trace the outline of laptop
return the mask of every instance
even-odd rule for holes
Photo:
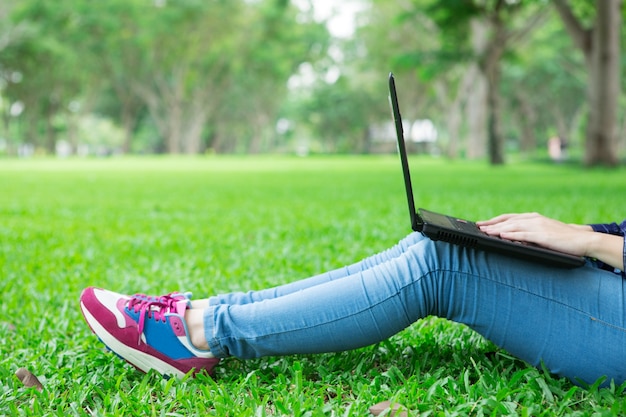
[[[561,267],[572,268],[582,266],[585,262],[584,258],[563,253],[529,243],[506,240],[496,236],[490,236],[480,230],[474,222],[434,212],[420,208],[416,211],[405,143],[401,116],[398,102],[394,76],[390,72],[389,81],[390,101],[396,130],[398,150],[400,157],[404,179],[412,229],[425,235],[433,240],[439,240],[462,246],[488,251],[496,252],[530,261]]]

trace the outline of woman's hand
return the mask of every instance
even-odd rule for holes
[[[476,222],[477,226],[484,232],[493,236],[499,236],[504,239],[533,243],[543,247],[578,256],[584,256],[596,258],[623,271],[623,249],[624,241],[623,237],[594,232],[591,226],[568,224],[541,215],[537,213],[523,213],[521,214],[504,214],[489,220]]]
[[[477,222],[477,226],[484,232],[490,235],[499,236],[504,239],[528,242],[559,251],[578,256],[587,256],[587,249],[590,233],[593,232],[590,226],[584,226],[572,225],[548,218],[537,213],[523,213],[521,214],[504,214],[489,220]]]

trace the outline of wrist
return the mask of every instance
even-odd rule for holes
[[[587,241],[585,256],[597,259],[613,267],[623,271],[624,269],[624,237],[602,233],[591,233]]]
[[[586,238],[586,243],[585,252],[584,256],[591,258],[598,259],[602,255],[601,251],[602,239],[602,234],[591,233]]]

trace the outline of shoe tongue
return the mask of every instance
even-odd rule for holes
[[[184,316],[184,314],[187,308],[189,308],[189,304],[190,304],[189,300],[185,299],[178,301],[174,304],[173,312],[179,315]]]

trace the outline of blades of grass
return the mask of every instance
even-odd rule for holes
[[[543,377],[539,377],[534,380],[534,381],[539,387],[542,393],[543,397],[546,402],[550,404],[554,404],[555,400],[553,394],[548,385]]]

